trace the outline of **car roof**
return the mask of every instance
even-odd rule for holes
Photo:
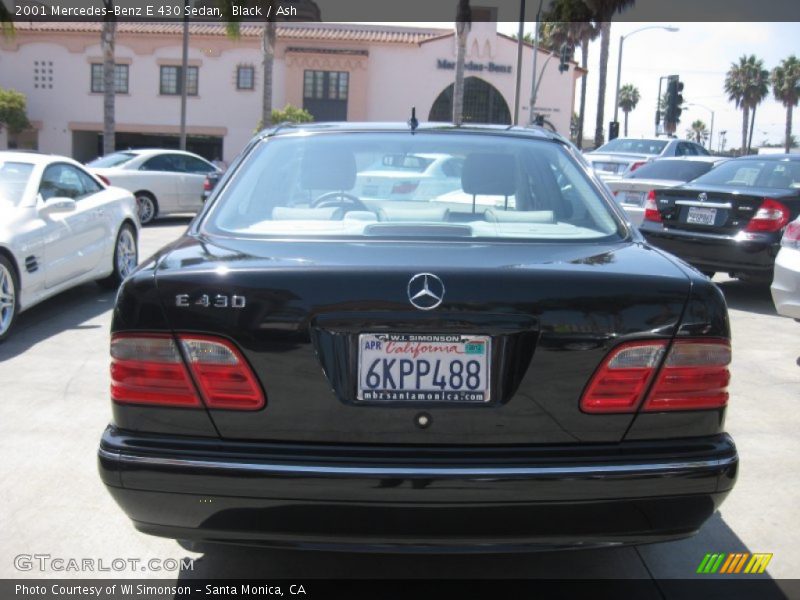
[[[727,157],[708,155],[697,155],[695,156],[677,156],[659,157],[654,162],[674,161],[689,162],[718,162],[727,160],[731,160]]]
[[[165,154],[178,154],[196,157],[200,155],[186,151],[176,149],[154,148],[138,148],[132,149],[118,150],[113,153],[131,153],[139,156]]]
[[[527,127],[508,125],[474,124],[470,123],[456,126],[451,123],[440,123],[420,122],[414,130],[406,122],[325,122],[321,123],[283,123],[259,132],[258,137],[263,138],[301,132],[316,133],[341,132],[409,132],[415,131],[459,133],[499,133],[511,136],[519,137],[562,141],[560,136],[537,126]]]

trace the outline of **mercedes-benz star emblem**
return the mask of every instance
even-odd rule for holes
[[[704,192],[703,192],[698,195],[698,200],[701,202],[705,202],[707,199],[708,198],[706,193]]]
[[[410,280],[407,288],[409,300],[415,307],[421,310],[431,310],[437,307],[442,303],[445,291],[444,285],[440,278],[433,274],[429,273],[420,273],[413,276]]]

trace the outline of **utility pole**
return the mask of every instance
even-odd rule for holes
[[[516,73],[515,98],[513,124],[518,126],[519,120],[519,104],[521,87],[522,65],[524,28],[525,6],[525,0],[520,0],[520,11],[517,46],[517,66]]]
[[[536,117],[535,112],[535,107],[537,91],[537,61],[538,53],[539,31],[539,24],[543,4],[543,0],[540,0],[536,16],[534,35],[533,54],[533,66],[531,92],[529,118],[529,124],[533,125]]]
[[[188,53],[189,31],[189,21],[187,8],[193,5],[193,0],[184,0],[184,13],[183,32],[182,53],[181,88],[180,123],[180,139],[179,146],[181,150],[186,150],[186,115],[188,71]]]

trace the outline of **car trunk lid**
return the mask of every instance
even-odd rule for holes
[[[156,286],[173,331],[212,334],[234,341],[262,383],[268,401],[264,409],[254,412],[214,410],[208,411],[223,438],[279,441],[390,444],[530,444],[620,441],[631,422],[632,415],[587,415],[578,408],[582,391],[608,350],[619,341],[640,338],[670,338],[674,333],[690,289],[688,278],[664,256],[639,244],[533,244],[318,241],[299,242],[227,240],[220,246],[206,239],[186,237],[159,265]],[[490,395],[489,402],[359,402],[358,364],[362,334],[462,335],[489,342]],[[443,302],[433,310],[418,310],[409,302],[409,280],[421,273],[435,274],[444,284]],[[232,306],[231,296],[245,299]]]

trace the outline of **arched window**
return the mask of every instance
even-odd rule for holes
[[[464,85],[463,122],[468,123],[511,124],[511,119],[509,107],[502,95],[496,88],[487,82],[477,77],[465,77]],[[440,93],[433,105],[429,115],[428,121],[448,122],[452,121],[454,83]]]

